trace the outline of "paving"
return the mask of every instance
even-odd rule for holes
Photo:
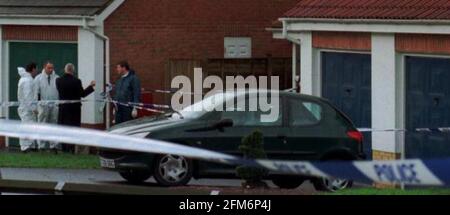
[[[19,180],[47,182],[60,182],[86,184],[101,184],[126,185],[126,183],[117,173],[104,170],[83,170],[61,169],[32,169],[10,168],[0,168],[1,179],[6,180]],[[230,189],[239,188],[241,184],[241,180],[217,179],[198,179],[200,180],[193,179],[188,185],[192,187],[219,187],[222,189]],[[300,195],[317,193],[309,182],[305,182],[301,187],[296,190]],[[157,186],[153,178],[151,178],[144,184],[141,186],[146,186],[153,187]],[[273,188],[276,187],[270,182],[268,182],[269,186]]]

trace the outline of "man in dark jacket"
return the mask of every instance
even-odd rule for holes
[[[96,84],[93,80],[87,89],[83,89],[81,80],[74,76],[75,69],[74,65],[69,63],[65,67],[65,74],[61,77],[56,80],[56,86],[59,93],[59,100],[79,100],[82,98],[86,97],[92,93]],[[81,127],[81,103],[75,103],[71,104],[59,104],[58,124],[68,126]],[[63,145],[63,151],[68,151],[73,152],[74,148],[73,146]]]
[[[139,79],[133,70],[132,72],[129,65],[126,61],[124,61],[117,64],[116,68],[117,72],[120,77],[120,79],[116,82],[113,99],[118,102],[127,104],[131,102],[132,103],[140,103],[141,88]],[[132,120],[132,119],[137,117],[137,111],[136,109],[118,104],[115,117],[115,123],[118,124],[128,121]]]

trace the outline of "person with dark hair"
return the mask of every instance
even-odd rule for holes
[[[41,74],[40,74],[35,78],[35,82],[36,92],[38,100],[43,101],[54,101],[59,99],[58,92],[56,88],[56,79],[59,77],[54,70],[54,64],[48,60],[44,65],[44,68]],[[58,106],[38,105],[38,123],[57,124],[58,114]],[[49,148],[51,150],[55,150],[59,147],[56,142],[38,141],[38,146],[40,150],[44,150]]]
[[[96,81],[91,81],[90,85],[85,89],[83,88],[81,80],[75,77],[75,67],[72,63],[68,63],[64,69],[65,74],[61,77],[56,80],[56,85],[59,95],[59,100],[65,100],[72,101],[81,100],[81,98],[84,98],[94,92],[94,88],[96,84]],[[80,101],[80,103],[66,104],[60,104],[59,107],[58,120],[58,124],[67,126],[80,127],[81,125],[81,109],[82,105]],[[72,145],[62,144],[62,151],[66,152],[75,153],[75,147]]]
[[[37,100],[35,91],[34,78],[37,74],[37,67],[35,63],[31,63],[26,66],[26,69],[19,67],[18,72],[21,77],[18,84],[18,89],[17,94],[20,104],[18,108],[18,113],[22,121],[22,122],[31,123],[36,122],[37,112],[37,104],[34,104]],[[27,139],[20,139],[20,145],[21,151],[26,153],[33,149],[34,141]]]
[[[122,61],[116,65],[116,70],[120,78],[116,83],[113,96],[113,99],[121,103],[139,103],[140,101],[141,90],[139,78],[137,76],[135,72],[131,72],[130,67],[127,61]],[[115,115],[115,124],[119,124],[124,122],[129,121],[137,117],[137,109],[121,105],[117,105],[117,109]]]

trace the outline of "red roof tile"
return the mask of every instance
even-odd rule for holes
[[[450,0],[301,0],[294,8],[285,13],[283,17],[302,18],[344,19],[403,19],[412,20],[417,19],[421,20],[438,19],[450,19]]]

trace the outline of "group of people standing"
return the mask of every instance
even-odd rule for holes
[[[81,126],[81,102],[75,103],[54,105],[36,104],[36,101],[76,101],[86,97],[95,91],[96,82],[93,80],[87,88],[83,88],[81,80],[75,76],[75,66],[69,62],[64,69],[64,75],[60,77],[56,74],[53,63],[49,61],[44,64],[43,70],[39,75],[36,63],[30,63],[24,68],[18,68],[18,72],[21,77],[18,84],[18,100],[20,104],[18,108],[18,113],[22,121],[30,123],[34,122],[79,127]],[[122,103],[134,102],[139,103],[141,90],[139,80],[135,74],[130,68],[129,64],[125,61],[117,64],[116,69],[120,77],[116,84],[113,94],[113,99]],[[20,139],[20,147],[22,152],[26,152],[38,150],[50,150],[54,152],[62,151],[67,152],[74,153],[75,148],[71,145],[42,141],[36,141],[25,139]],[[131,120],[137,117],[137,113],[136,109],[123,106],[119,106],[116,111],[115,122],[117,124]]]

